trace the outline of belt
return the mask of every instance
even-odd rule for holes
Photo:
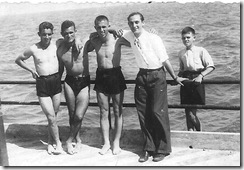
[[[82,77],[69,75],[67,73],[66,77],[68,78],[72,78],[77,80],[85,78],[90,77],[90,75],[82,75]]]
[[[148,69],[140,68],[140,71],[143,72],[147,72],[158,71],[164,68],[162,67],[155,69]]]
[[[38,77],[42,78],[46,78],[60,74],[59,73],[58,71],[57,73],[46,75],[41,75]]]

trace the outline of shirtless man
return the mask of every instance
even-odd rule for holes
[[[62,144],[59,138],[59,130],[57,124],[57,114],[59,109],[60,103],[60,98],[62,89],[61,86],[61,78],[59,72],[59,66],[58,59],[56,53],[57,47],[59,41],[55,42],[51,41],[53,32],[53,25],[48,22],[44,22],[39,25],[39,30],[38,34],[40,38],[40,42],[36,43],[25,50],[23,54],[19,55],[15,61],[18,65],[31,73],[34,79],[36,79],[36,87],[38,99],[42,109],[47,118],[48,122],[48,146],[47,150],[49,154],[61,154],[63,150],[62,148]],[[32,56],[33,57],[35,66],[35,71],[23,61],[28,59]],[[57,146],[54,149],[54,143]]]
[[[95,49],[97,57],[97,63],[98,67],[96,72],[96,76],[94,90],[96,91],[98,104],[100,109],[100,122],[104,143],[102,148],[99,153],[103,155],[108,152],[111,146],[109,139],[109,122],[108,118],[109,102],[112,97],[115,119],[115,133],[112,150],[113,154],[117,154],[121,152],[120,144],[120,140],[122,129],[122,107],[124,95],[124,91],[127,87],[126,86],[124,77],[121,70],[120,63],[120,56],[114,56],[115,44],[117,40],[113,35],[108,32],[109,26],[109,19],[105,16],[101,15],[96,18],[94,24],[98,36],[92,38],[86,42],[84,49],[84,56],[87,56],[89,52]]]
[[[66,99],[69,115],[70,130],[68,140],[66,141],[67,151],[68,154],[73,154],[78,152],[78,150],[81,146],[81,140],[79,134],[83,118],[88,107],[89,101],[90,80],[88,62],[88,56],[83,58],[83,52],[80,50],[76,50],[75,44],[76,30],[75,25],[73,21],[66,20],[62,23],[61,28],[61,35],[63,36],[64,40],[58,49],[57,53],[60,63],[60,71],[62,75],[65,66],[66,70],[66,76],[64,84],[65,99]],[[76,145],[74,148],[72,144],[75,139]]]

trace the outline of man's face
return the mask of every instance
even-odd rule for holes
[[[129,18],[128,24],[132,32],[136,35],[140,35],[143,27],[144,23],[145,22],[141,21],[140,15],[137,14],[132,16]]]
[[[108,33],[109,25],[108,21],[107,20],[104,20],[96,22],[95,26],[93,27],[95,28],[97,32],[100,37],[106,37]]]
[[[187,33],[182,35],[182,41],[184,45],[188,48],[190,48],[193,44],[194,40],[195,42],[195,36],[191,33],[193,32],[189,32]]]
[[[72,27],[69,27],[62,32],[62,36],[64,37],[64,41],[68,42],[69,43],[73,42],[75,39],[75,35],[76,31],[74,27],[75,26],[70,26]]]
[[[39,37],[40,36],[42,44],[46,46],[50,44],[52,37],[53,31],[50,29],[44,29],[40,32],[38,32]]]

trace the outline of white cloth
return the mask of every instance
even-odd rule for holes
[[[124,34],[123,36],[126,40],[130,42],[131,46],[132,49],[135,55],[137,64],[139,68],[151,69],[155,69],[159,68],[163,66],[163,62],[167,60],[169,58],[162,40],[158,35],[151,33],[150,33],[143,29],[141,34],[137,39],[134,35],[133,32],[129,31]]]
[[[215,68],[213,61],[210,55],[206,49],[202,47],[193,46],[192,48],[188,50],[184,49],[179,52],[179,55],[180,67],[179,71],[198,71],[204,69],[208,68],[206,67],[211,67]]]
[[[186,51],[187,59],[186,61],[188,62],[186,64],[189,69],[194,70],[194,65],[195,67],[194,60],[194,56],[192,50],[188,50]]]

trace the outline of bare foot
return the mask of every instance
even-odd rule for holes
[[[79,135],[77,133],[76,139],[75,137],[76,143],[82,143],[82,141]]]
[[[53,146],[54,145],[48,144],[47,151],[50,156],[55,150]]]
[[[119,142],[116,140],[115,142],[114,140],[112,153],[115,155],[119,154],[121,151],[121,149],[119,145]]]
[[[73,142],[66,142],[67,152],[69,154],[73,155],[74,153],[74,149],[72,143]]]
[[[112,152],[113,152],[114,155],[118,155],[121,151],[121,148],[119,147],[114,148],[116,147],[114,147]]]
[[[99,153],[102,155],[106,154],[110,149],[110,145],[103,145],[103,146]]]
[[[77,142],[75,146],[74,151],[76,153],[80,152],[79,151],[82,147],[82,143],[81,142]]]
[[[57,145],[54,151],[53,150],[53,154],[58,155],[64,153],[63,149],[61,145]]]

